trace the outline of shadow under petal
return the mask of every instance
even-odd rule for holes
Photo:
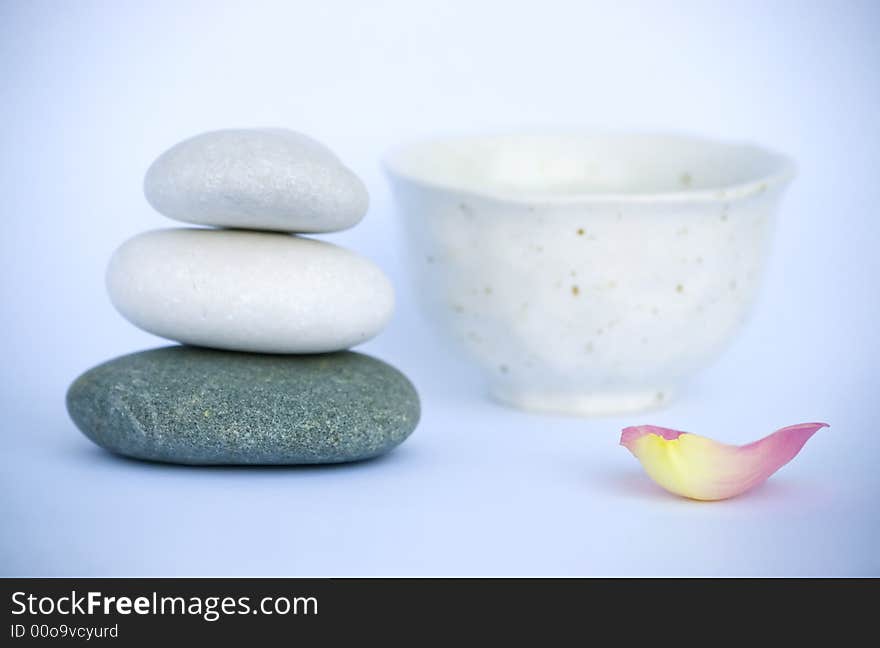
[[[592,476],[590,480],[594,487],[599,487],[602,491],[630,498],[668,502],[682,499],[667,492],[642,473],[638,472],[610,472]]]
[[[611,472],[591,477],[592,483],[606,492],[621,495],[625,497],[650,501],[680,502],[698,505],[713,505],[731,504],[749,500],[756,504],[787,503],[809,500],[817,502],[822,493],[817,493],[811,484],[789,479],[770,479],[741,494],[727,499],[706,501],[687,498],[670,493],[655,483],[644,473],[636,472]]]

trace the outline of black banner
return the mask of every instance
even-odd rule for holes
[[[606,629],[627,636],[654,628],[664,643],[718,618],[724,637],[754,625],[793,631],[819,619],[832,620],[835,607],[845,615],[849,599],[876,600],[877,581],[823,580],[595,580],[499,579],[495,580],[361,579],[0,579],[4,621],[0,644],[12,646],[43,642],[47,645],[81,644],[150,645],[212,640],[245,642],[283,640],[287,643],[314,640],[325,646],[330,640],[362,637],[376,640],[400,634],[418,644],[428,635],[485,629],[495,636],[539,628],[543,635],[566,632],[578,632],[585,638]]]

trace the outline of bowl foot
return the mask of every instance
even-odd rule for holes
[[[498,402],[518,409],[536,412],[563,414],[577,416],[607,416],[641,412],[661,408],[668,404],[671,395],[668,389],[629,391],[611,391],[573,392],[543,391],[513,387],[506,385],[493,385],[490,390],[491,396]]]

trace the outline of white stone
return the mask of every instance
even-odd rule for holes
[[[277,233],[200,229],[167,229],[147,232],[129,239],[114,254],[107,270],[107,287],[112,302],[119,312],[133,324],[153,334],[184,343],[222,349],[269,353],[319,353],[345,349],[370,339],[382,330],[392,314],[394,301],[393,287],[380,269],[370,261],[346,249],[321,241]]]
[[[360,221],[366,212],[370,200],[363,182],[322,144],[302,134],[282,129],[250,129],[207,132],[183,141],[162,154],[148,169],[144,183],[144,193],[150,204],[163,215],[179,221],[222,227],[308,233],[337,231],[351,227]]]

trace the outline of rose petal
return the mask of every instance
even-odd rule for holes
[[[720,500],[736,496],[761,483],[796,456],[808,439],[818,430],[829,425],[825,423],[804,423],[783,428],[758,441],[742,446],[727,445],[702,436],[654,426],[629,427],[623,430],[620,442],[641,462],[644,469],[653,480],[669,492],[696,500]]]

